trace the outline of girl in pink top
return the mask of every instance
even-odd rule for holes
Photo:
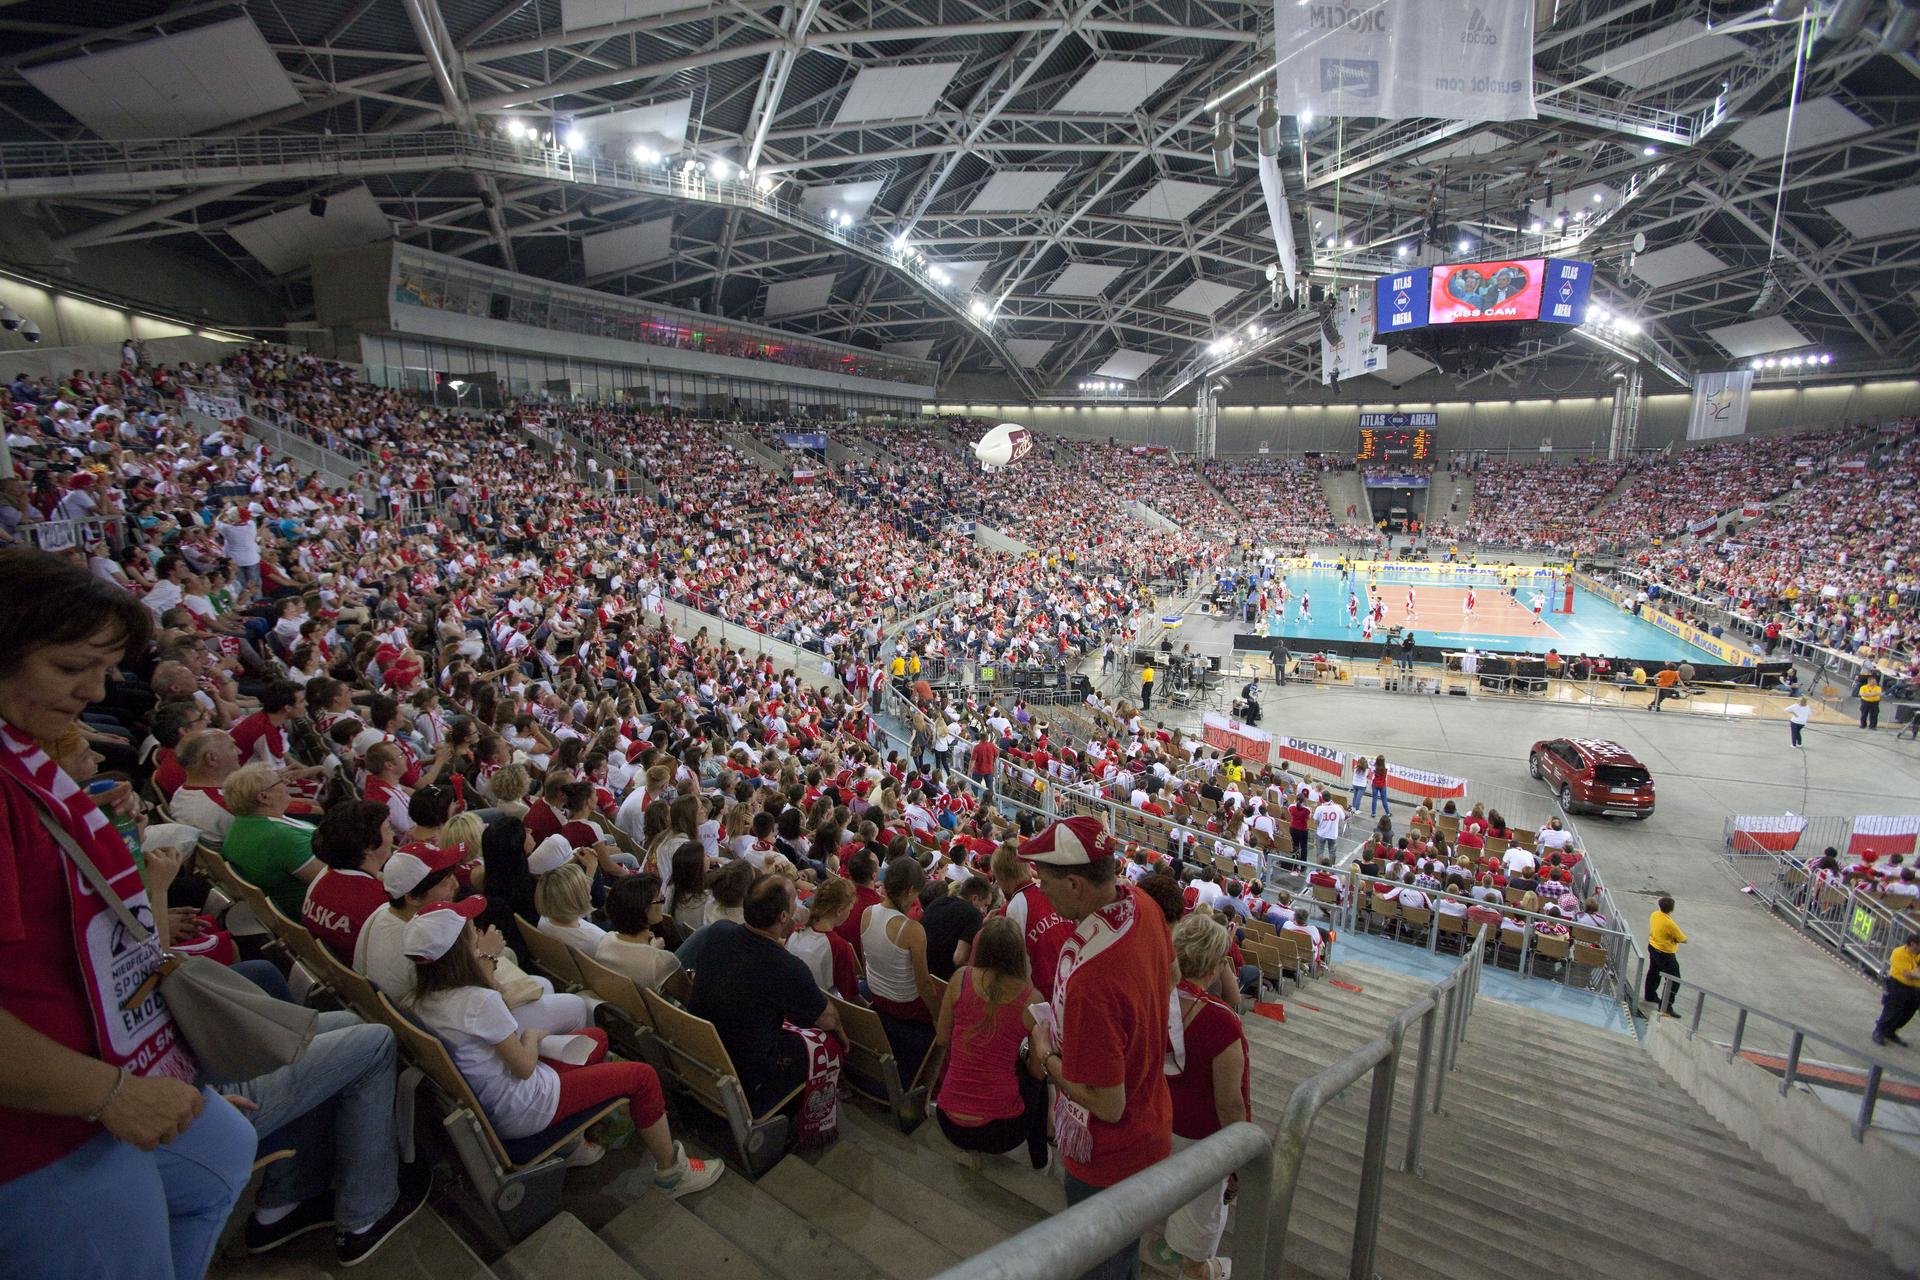
[[[1029,981],[1025,941],[1018,926],[1005,916],[989,917],[974,940],[969,967],[957,973],[947,987],[937,1021],[934,1047],[938,1122],[950,1143],[968,1153],[1007,1154],[1025,1142],[1032,1167],[1039,1171],[1048,1165],[1048,1113],[1044,1063],[1053,1046],[1046,1027],[1035,1019],[1033,1008],[1045,1006]]]

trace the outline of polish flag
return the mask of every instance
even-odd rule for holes
[[[1848,845],[1848,854],[1856,856],[1870,854],[1881,856],[1895,854],[1912,855],[1916,849],[1916,841],[1920,834],[1920,815],[1885,816],[1863,815],[1854,818]]]
[[[1794,849],[1807,824],[1806,818],[1789,813],[1784,815],[1740,815],[1735,817],[1731,847],[1736,852],[1787,852]]]

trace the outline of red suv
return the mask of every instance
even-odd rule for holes
[[[1655,788],[1647,768],[1619,744],[1605,740],[1582,738],[1561,738],[1535,742],[1529,753],[1529,770],[1532,776],[1553,785],[1562,807],[1569,812],[1579,810],[1645,820],[1655,808]]]

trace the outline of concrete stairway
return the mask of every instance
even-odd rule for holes
[[[1475,484],[1469,474],[1457,472],[1451,480],[1446,471],[1442,469],[1434,472],[1422,524],[1440,525],[1447,522],[1457,526],[1464,523],[1471,515]],[[1458,510],[1450,511],[1452,505],[1457,505]]]
[[[1361,473],[1349,471],[1322,471],[1319,478],[1334,525],[1342,528],[1350,522],[1345,512],[1350,503],[1355,507],[1354,521],[1366,527],[1373,523]]]
[[[1489,1276],[1680,1280],[1741,1275],[1871,1280],[1898,1275],[1890,1262],[1766,1165],[1666,1077],[1633,1039],[1482,997],[1446,1093],[1443,1115],[1428,1118],[1421,1179],[1398,1171],[1412,1089],[1416,1026],[1400,1073],[1376,1267],[1381,1277],[1483,1280]],[[849,1102],[834,1147],[788,1158],[755,1183],[731,1172],[709,1192],[675,1203],[647,1186],[646,1157],[629,1148],[569,1177],[568,1212],[491,1264],[492,1275],[530,1280],[921,1280],[1063,1208],[1061,1186],[1017,1161],[991,1157],[975,1170],[958,1165],[932,1122],[905,1136],[877,1111]],[[1249,1015],[1255,1118],[1271,1128],[1293,1086],[1367,1041],[1426,984],[1359,964],[1336,964],[1328,978],[1284,994],[1286,1023]],[[1288,1277],[1345,1277],[1368,1102],[1365,1080],[1322,1110],[1314,1129],[1289,1231],[1284,1272]],[[463,1250],[444,1248],[447,1225],[425,1213],[408,1229],[420,1242],[382,1251],[361,1273],[379,1280],[486,1276]],[[215,1268],[218,1277],[299,1277],[316,1235],[268,1258]],[[691,1147],[710,1150],[710,1133],[677,1109],[674,1121]]]

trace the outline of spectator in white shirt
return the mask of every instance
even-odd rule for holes
[[[1537,859],[1533,853],[1520,845],[1512,845],[1502,854],[1502,863],[1505,870],[1509,875],[1522,871],[1532,872],[1537,866]]]
[[[1314,811],[1313,818],[1316,827],[1317,843],[1316,852],[1322,860],[1330,861],[1336,853],[1337,842],[1344,830],[1349,812],[1336,801],[1329,797]]]

